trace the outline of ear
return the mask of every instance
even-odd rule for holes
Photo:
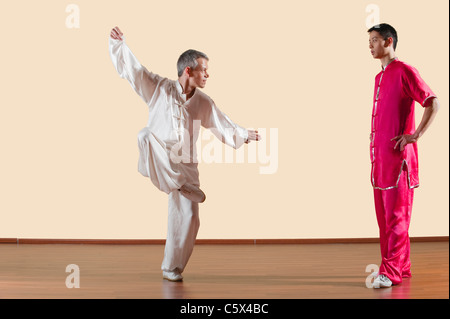
[[[192,72],[192,71],[191,67],[186,67],[184,71],[184,75],[185,74],[189,77],[191,76]]]
[[[388,37],[385,41],[385,47],[387,47],[391,45],[393,46],[393,39],[392,37]]]

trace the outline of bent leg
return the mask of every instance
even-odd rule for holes
[[[140,154],[139,156],[138,171],[143,175],[150,178],[154,185],[160,190],[168,194],[174,190],[178,189],[186,183],[186,179],[179,171],[177,165],[170,160],[168,146],[164,142],[160,140],[152,133],[147,126],[138,133],[138,143]]]

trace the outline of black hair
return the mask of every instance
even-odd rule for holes
[[[378,24],[372,27],[368,30],[368,34],[369,33],[373,31],[376,31],[382,36],[384,40],[386,40],[390,37],[392,37],[393,41],[393,45],[394,51],[396,50],[398,39],[397,33],[395,29],[395,28],[388,24],[384,23],[380,24]]]

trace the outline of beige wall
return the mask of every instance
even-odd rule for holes
[[[438,96],[442,106],[436,121],[419,143],[421,187],[416,191],[410,236],[448,236],[449,99],[448,0],[415,1],[332,1],[266,0],[188,1],[44,1],[19,0],[2,7],[0,18],[2,50],[0,113],[1,165],[0,238],[166,238],[167,197],[137,172],[137,133],[147,122],[147,107],[125,81],[119,78],[109,58],[107,45],[110,29],[118,24],[126,36],[128,45],[145,66],[157,73],[176,79],[175,61],[180,53],[189,48],[195,48],[208,53],[211,78],[204,91],[235,121],[245,127],[278,129],[278,170],[273,174],[260,174],[261,163],[200,163],[200,177],[208,201],[202,205],[199,238],[328,238],[378,237],[369,176],[369,136],[374,78],[381,65],[370,56],[366,24],[368,4],[377,4],[381,21],[393,24],[399,33],[398,57],[416,67]],[[72,3],[80,8],[80,28],[68,28],[66,6]],[[422,109],[417,105],[417,122],[422,117]],[[245,154],[253,150],[246,145]]]

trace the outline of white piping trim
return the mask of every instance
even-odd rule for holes
[[[408,185],[410,189],[417,188],[421,184],[417,184],[413,186],[411,186],[410,177],[410,173],[408,165],[405,159],[404,159],[401,166],[399,175],[398,176],[397,181],[395,186],[391,186],[386,188],[384,188],[373,186],[374,189],[383,190],[387,190],[395,188],[397,188],[403,169],[403,165],[406,164],[407,168],[407,173]],[[373,169],[372,171],[372,179],[373,185],[375,184],[374,180]]]
[[[432,95],[428,97],[423,101],[422,106],[424,106],[426,101],[431,98],[437,98],[437,96],[433,95]]]

